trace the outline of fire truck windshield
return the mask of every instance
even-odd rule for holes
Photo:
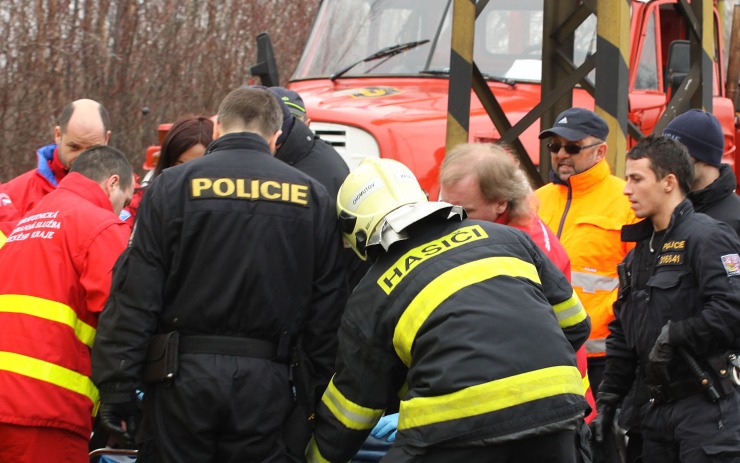
[[[452,20],[452,0],[323,0],[306,47],[292,80],[325,78],[339,74],[343,77],[444,75],[449,69]],[[488,3],[476,20],[474,59],[482,74],[504,81],[539,81],[541,72],[543,0],[499,0]],[[579,27],[576,36],[575,64],[595,49],[595,18]],[[364,62],[366,58],[385,48],[427,40],[424,44],[375,60]]]

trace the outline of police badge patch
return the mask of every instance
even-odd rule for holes
[[[737,253],[721,256],[722,262],[728,276],[740,275],[740,257]]]

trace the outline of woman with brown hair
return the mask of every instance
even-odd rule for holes
[[[213,140],[213,121],[205,116],[185,116],[175,122],[167,133],[162,143],[158,160],[156,167],[151,176],[147,176],[135,192],[133,199],[126,209],[132,216],[125,221],[133,226],[138,206],[149,183],[166,169],[195,159],[203,156],[207,147]]]

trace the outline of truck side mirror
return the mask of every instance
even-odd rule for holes
[[[675,40],[670,43],[668,55],[668,61],[664,83],[666,93],[670,88],[670,95],[674,95],[678,89],[681,83],[688,73],[690,68],[690,44],[689,40]]]
[[[257,35],[257,63],[249,68],[251,75],[260,77],[261,85],[268,87],[278,86],[279,82],[277,66],[270,38],[268,32],[263,32]]]

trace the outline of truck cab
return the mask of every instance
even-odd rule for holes
[[[401,161],[412,169],[433,200],[437,197],[439,167],[444,157],[448,101],[453,0],[323,0],[299,64],[287,86],[300,94],[304,100],[314,131],[337,149],[351,168],[366,156],[387,157]],[[487,3],[476,19],[473,59],[512,126],[541,101],[541,84],[543,25],[543,0],[497,0]],[[688,69],[688,26],[680,13],[677,0],[633,1],[631,7],[629,64],[629,118],[644,135],[650,133],[668,103],[675,84]],[[714,111],[724,127],[726,138],[726,162],[734,163],[735,138],[734,105],[724,95],[724,71],[718,13],[714,7]],[[471,91],[469,141],[495,142],[501,137],[476,95]],[[596,16],[592,15],[577,28],[574,37],[573,59],[576,67],[597,50]],[[537,137],[540,127],[537,121],[523,132],[520,139],[535,165],[539,164],[540,142]],[[574,88],[572,105],[594,109],[594,99],[584,88]],[[588,79],[598,85],[593,71]]]

